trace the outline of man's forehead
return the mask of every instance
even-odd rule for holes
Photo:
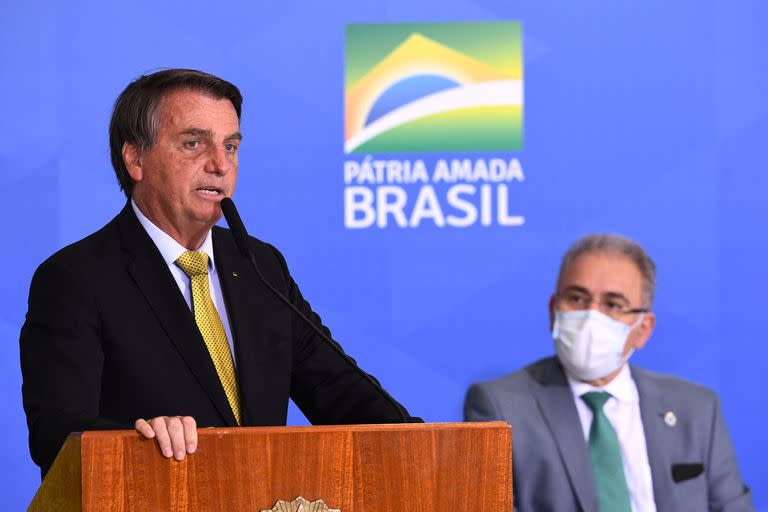
[[[210,124],[214,123],[228,125],[235,128],[239,128],[239,121],[233,104],[227,98],[216,98],[206,93],[189,89],[177,89],[169,92],[162,97],[157,108],[160,124],[177,127],[184,125],[193,125],[198,124],[197,128],[206,129],[211,127],[200,125],[200,123]]]
[[[578,256],[564,268],[559,285],[560,289],[570,286],[579,286],[593,293],[621,293],[627,297],[639,299],[642,292],[643,278],[641,273],[632,259],[625,255],[605,252],[590,252]]]

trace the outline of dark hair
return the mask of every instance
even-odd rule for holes
[[[654,262],[641,246],[632,240],[621,235],[603,234],[593,234],[582,238],[573,243],[562,259],[558,275],[558,287],[565,269],[569,265],[580,256],[586,253],[594,253],[598,252],[615,254],[627,257],[635,264],[643,279],[643,306],[650,308],[653,302],[656,282],[656,267]]]
[[[158,106],[163,98],[171,91],[185,89],[201,92],[217,99],[229,99],[233,105],[239,120],[241,116],[242,96],[238,88],[229,82],[210,74],[190,69],[167,69],[142,76],[130,83],[116,100],[111,118],[109,132],[111,160],[121,190],[130,198],[134,184],[123,159],[122,152],[124,143],[136,145],[140,151],[148,150],[155,142],[159,124],[158,113]]]

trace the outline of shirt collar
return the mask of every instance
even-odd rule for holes
[[[575,397],[579,399],[585,393],[593,391],[606,391],[620,402],[636,402],[639,398],[631,374],[630,369],[628,364],[624,364],[622,368],[614,379],[606,385],[600,387],[596,387],[584,382],[576,380],[566,373],[567,380]]]
[[[158,249],[167,265],[172,266],[175,262],[187,249],[158,227],[142,213],[133,199],[131,199],[131,205],[139,221]],[[209,262],[209,271],[215,274],[215,269],[211,230],[209,230],[202,244],[198,250],[207,254]]]

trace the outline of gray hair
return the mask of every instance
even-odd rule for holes
[[[643,279],[643,307],[651,307],[655,293],[656,265],[650,257],[638,243],[624,236],[609,234],[592,234],[584,237],[573,243],[563,257],[560,266],[557,282],[559,286],[564,270],[581,255],[589,253],[609,253],[627,257],[635,264]]]

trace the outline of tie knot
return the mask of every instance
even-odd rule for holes
[[[192,278],[196,276],[204,275],[208,275],[208,255],[202,251],[187,251],[180,256],[175,262],[185,273],[188,277]]]
[[[594,413],[601,412],[605,403],[612,395],[607,392],[603,391],[601,392],[589,392],[581,395],[581,397]]]

